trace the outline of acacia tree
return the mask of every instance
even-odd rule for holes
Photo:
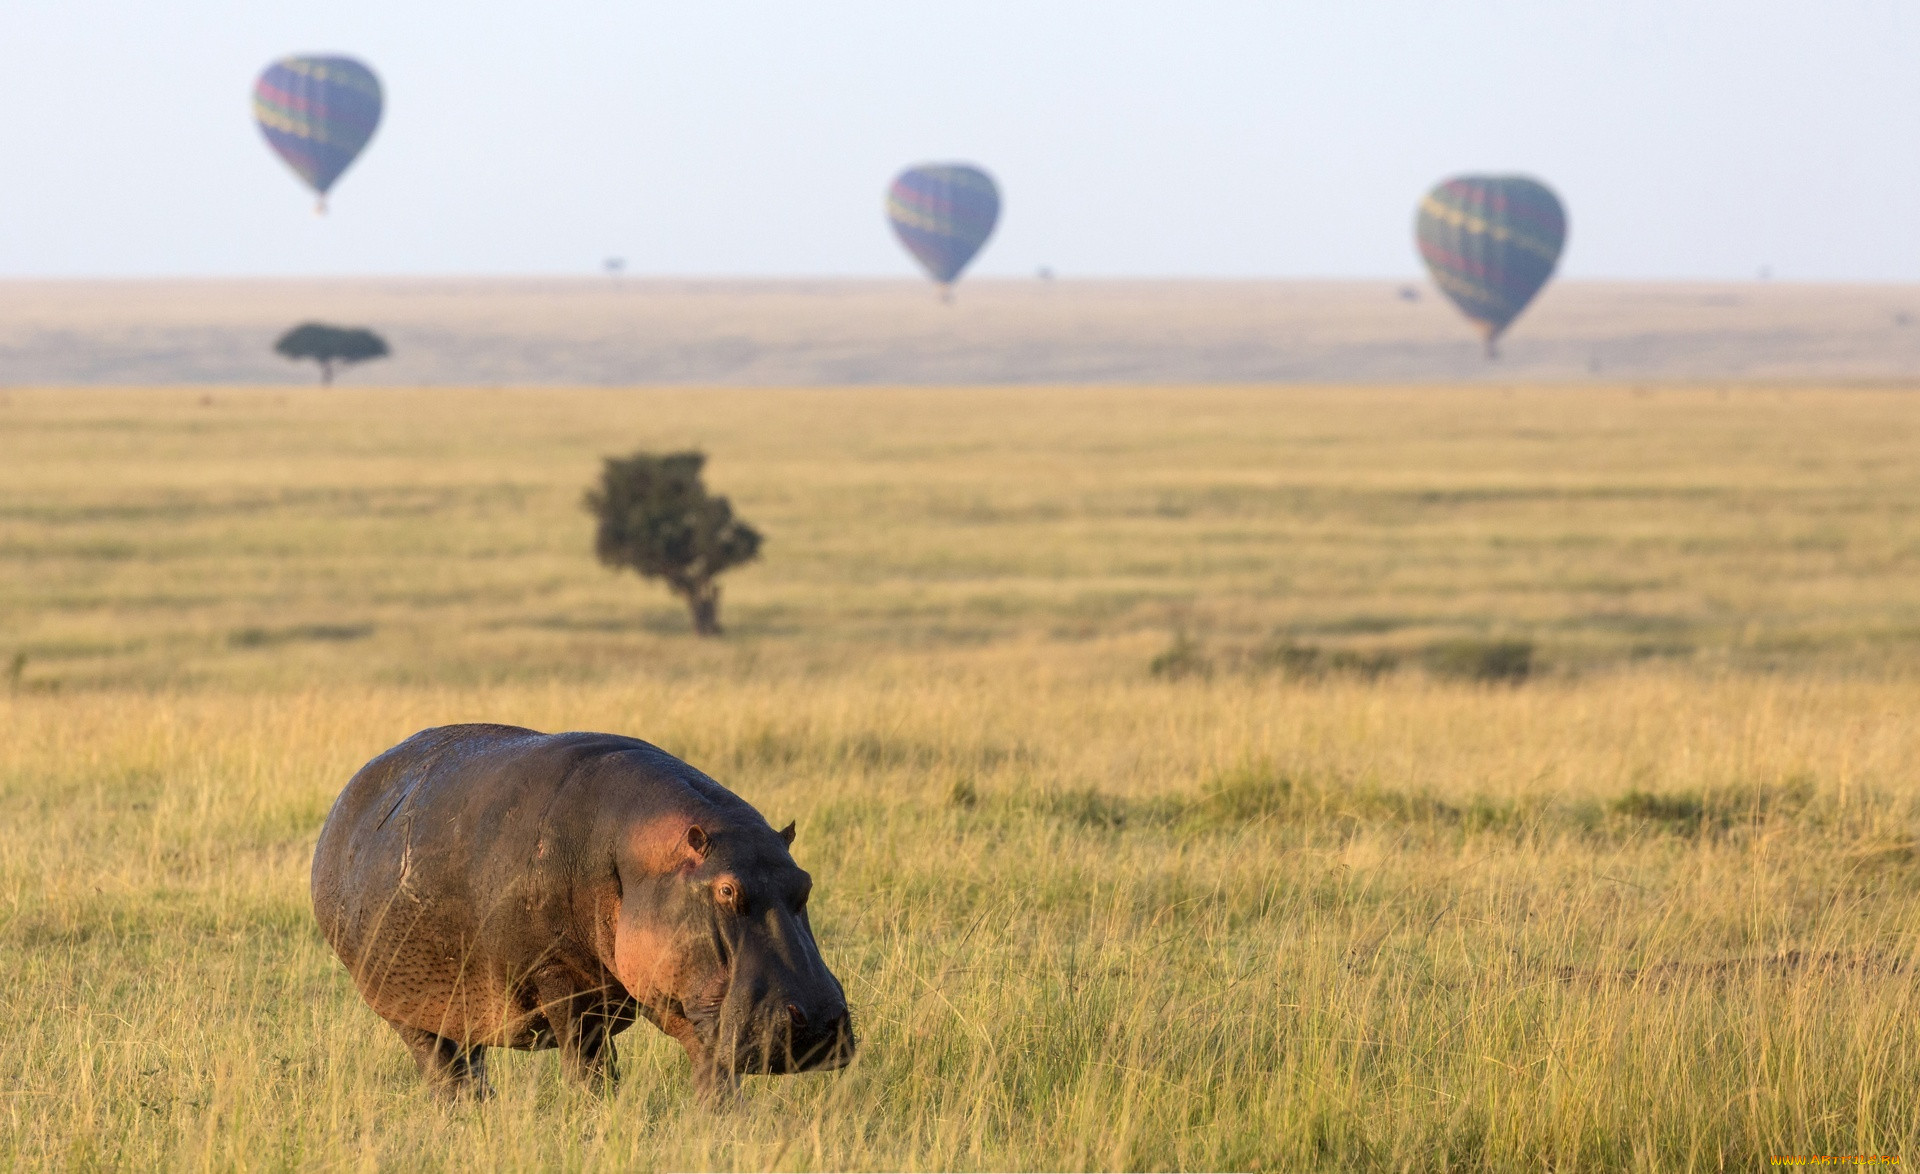
[[[309,322],[294,327],[281,337],[273,347],[276,352],[291,360],[312,359],[320,364],[323,386],[331,385],[335,363],[348,364],[389,356],[390,350],[385,340],[372,331],[362,328],[344,328]]]
[[[734,516],[727,498],[709,494],[701,479],[705,454],[690,451],[660,455],[638,452],[624,458],[605,458],[600,484],[586,493],[583,506],[599,519],[594,548],[600,562],[615,569],[632,569],[644,578],[659,578],[688,603],[697,635],[718,637],[719,573],[757,558],[762,539],[758,532]]]

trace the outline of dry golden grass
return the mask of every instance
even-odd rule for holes
[[[1913,1024],[1920,904],[1920,682],[1910,670],[1920,518],[1914,403],[1898,393],[1796,389],[1535,392],[1098,389],[1061,391],[267,393],[7,392],[0,413],[0,661],[28,657],[0,704],[1,1161],[23,1167],[644,1168],[1719,1168],[1763,1164],[1772,1153],[1920,1153]],[[824,950],[853,997],[865,1048],[846,1073],[752,1081],[733,1113],[695,1107],[683,1058],[643,1025],[622,1038],[626,1082],[607,1100],[565,1086],[551,1053],[499,1057],[495,1103],[446,1111],[424,1096],[400,1045],[359,1001],[313,929],[304,886],[313,837],[333,795],[361,761],[422,725],[480,719],[637,733],[713,772],[778,821],[797,818]],[[670,599],[594,567],[578,496],[603,452],[683,443],[709,448],[714,483],[771,536],[766,560],[729,586],[727,642],[695,643]],[[1496,635],[1536,640],[1542,670],[1520,688],[1450,682],[1413,667],[1432,640]],[[1383,675],[1289,673],[1262,649],[1298,645],[1403,659]],[[1148,674],[1180,628],[1202,673]]]

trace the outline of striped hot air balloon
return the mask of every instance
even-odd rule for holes
[[[273,63],[262,74],[254,87],[253,108],[256,119],[269,144],[318,195],[323,212],[328,191],[363,149],[377,128],[382,112],[382,89],[376,76],[364,64],[344,56],[294,56]]]
[[[983,246],[995,227],[1000,209],[1000,197],[992,178],[980,168],[963,164],[913,166],[900,174],[891,184],[886,203],[888,217],[898,238],[941,287],[943,298],[950,298],[952,283]]]
[[[1481,330],[1489,357],[1496,356],[1496,340],[1541,289],[1552,274],[1565,242],[1567,223],[1561,203],[1547,186],[1523,176],[1460,176],[1439,184],[1422,200],[1415,220],[1418,249],[1436,284]]]

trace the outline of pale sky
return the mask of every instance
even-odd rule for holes
[[[7,0],[1,5],[0,278],[47,276],[592,273],[612,254],[640,276],[906,276],[916,272],[882,221],[882,191],[899,167],[922,161],[977,161],[1001,182],[1002,225],[971,272],[998,275],[1254,277],[1409,277],[1420,272],[1410,239],[1413,204],[1431,183],[1465,170],[1530,172],[1560,192],[1571,220],[1565,277],[1752,279],[1764,264],[1781,280],[1920,280],[1920,17],[1914,0],[1086,0],[972,0],[937,5],[898,0],[684,0],[339,0],[274,4],[230,0]],[[250,124],[249,87],[270,59],[292,52],[349,52],[373,66],[387,89],[386,120],[324,217]]]

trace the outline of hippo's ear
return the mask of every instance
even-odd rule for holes
[[[703,828],[695,824],[689,826],[686,834],[685,841],[687,847],[696,857],[703,859],[707,856],[710,846],[710,840]]]
[[[790,822],[784,828],[780,829],[779,834],[787,846],[791,847],[796,837],[796,823]]]

